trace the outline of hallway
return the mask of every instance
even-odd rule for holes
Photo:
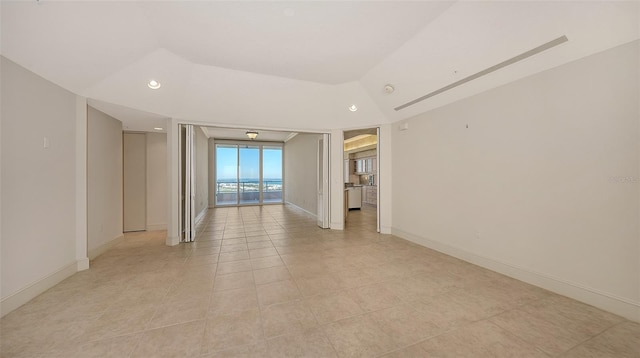
[[[312,216],[285,204],[271,206],[210,209],[199,227],[196,242],[170,247],[164,245],[164,231],[130,233],[120,244],[91,262],[90,270],[79,272],[2,319],[1,352],[3,357],[288,357],[375,357],[380,356],[401,357],[437,356],[474,357],[574,357],[597,356],[636,357],[640,354],[640,325],[600,310],[391,236],[375,233],[375,211],[352,212],[345,231],[321,230]]]

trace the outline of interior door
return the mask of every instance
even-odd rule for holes
[[[196,233],[195,226],[195,168],[194,163],[195,159],[194,152],[194,138],[195,134],[193,125],[181,125],[179,145],[181,151],[180,160],[181,175],[180,176],[181,199],[180,216],[182,242],[190,242],[194,241]]]
[[[123,133],[123,232],[142,231],[146,231],[146,135],[143,133]]]
[[[329,228],[329,196],[330,198],[329,188],[329,135],[324,133],[322,139],[318,139],[317,164],[318,169],[317,186],[317,225],[322,228]]]
[[[374,159],[373,169],[374,173],[375,183],[377,189],[376,192],[377,197],[376,198],[376,207],[377,213],[376,211],[377,223],[377,232],[381,232],[381,211],[380,209],[382,204],[380,200],[380,177],[379,172],[380,174],[380,162],[381,164],[380,157],[380,130],[379,126],[376,130],[377,137],[376,154],[376,159]]]

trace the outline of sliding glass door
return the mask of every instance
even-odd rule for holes
[[[283,171],[282,160],[282,147],[263,146],[263,166],[262,164],[263,171],[263,178],[262,182],[263,192],[263,202],[268,203],[283,203],[283,194],[282,175]]]
[[[282,146],[269,144],[252,143],[250,144],[220,143],[215,145],[216,178],[215,193],[215,206],[244,205],[258,205],[266,203],[283,203],[283,186],[282,175],[283,171],[282,160]]]
[[[240,171],[239,181],[240,204],[260,204],[260,162],[259,158],[260,154],[260,146],[240,146],[239,153],[239,173]]]
[[[216,145],[216,196],[215,205],[236,205],[238,202],[238,145]]]

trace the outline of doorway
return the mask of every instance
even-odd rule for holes
[[[146,231],[146,142],[146,137],[145,133],[124,132],[123,135],[123,232]]]
[[[345,221],[345,226],[364,225],[377,232],[381,232],[380,207],[379,169],[381,165],[380,160],[380,128],[366,128],[344,131],[343,153],[345,190],[349,195],[344,195]]]
[[[284,187],[283,178],[283,149],[281,144],[216,142],[214,152],[215,174],[215,206],[231,206],[250,205],[283,204],[283,191]]]

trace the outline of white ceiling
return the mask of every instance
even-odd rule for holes
[[[401,120],[489,89],[639,38],[639,2],[581,1],[415,1],[411,2],[393,1],[304,1],[286,2],[264,1],[179,1],[71,2],[43,0],[37,1],[1,1],[1,54],[68,90],[91,99],[93,103],[113,111],[125,124],[148,121],[176,118],[180,121],[244,128],[255,127],[285,131],[298,130],[325,131],[336,128],[357,129]],[[566,43],[400,111],[393,108],[545,43],[563,35],[570,40]],[[145,85],[152,78],[162,82],[160,90],[152,91]],[[389,95],[382,92],[386,83],[394,84],[396,91]],[[350,104],[358,104],[357,113],[346,110]]]
[[[226,128],[214,127],[202,127],[207,137],[219,139],[240,140],[248,140],[246,133],[247,130],[254,130],[258,132],[258,137],[254,140],[257,141],[284,142],[295,135],[297,133],[281,131],[273,131],[249,129]]]

